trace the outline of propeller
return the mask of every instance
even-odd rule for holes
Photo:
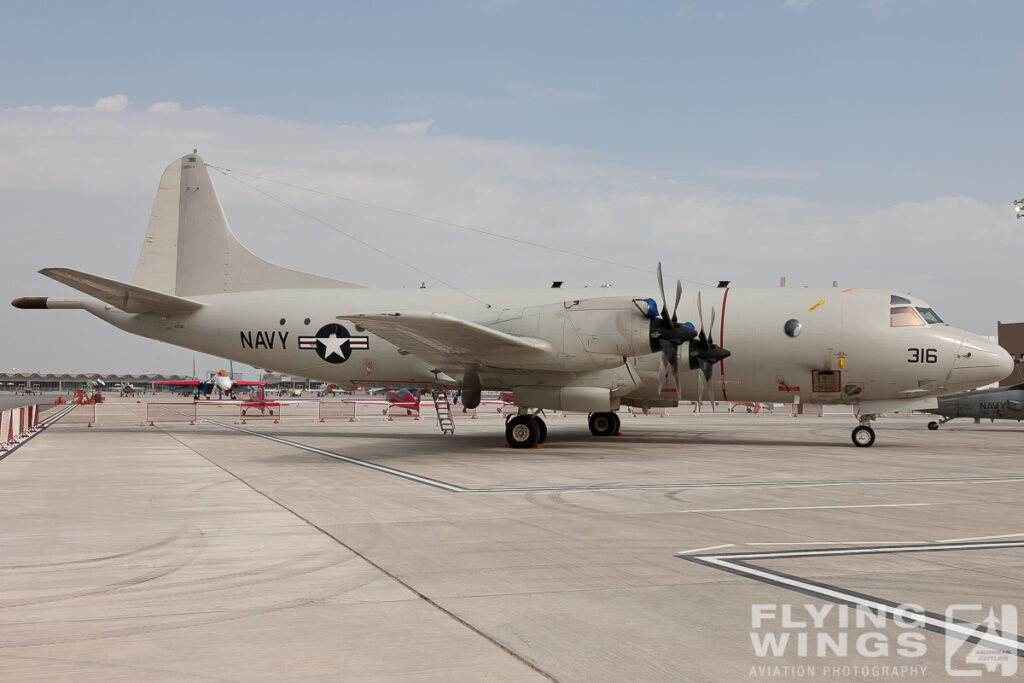
[[[695,338],[698,334],[695,330],[678,322],[677,311],[683,292],[681,282],[677,280],[676,295],[671,317],[669,314],[663,281],[662,266],[659,261],[657,268],[657,277],[662,303],[660,317],[652,317],[650,327],[651,351],[661,351],[659,367],[659,386],[663,389],[669,386],[675,387],[678,394],[680,391],[680,381],[678,353],[679,346]]]
[[[709,332],[705,333],[702,301],[700,292],[698,290],[698,315],[700,323],[700,329],[695,338],[691,340],[688,347],[689,351],[689,362],[691,369],[701,370],[698,379],[698,401],[702,401],[704,392],[702,388],[707,387],[713,410],[715,405],[713,388],[711,382],[714,364],[732,355],[730,351],[714,343],[713,334],[715,319],[715,308],[711,308]]]

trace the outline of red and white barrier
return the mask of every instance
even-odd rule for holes
[[[635,418],[643,415],[663,417],[662,418],[666,417],[666,409],[663,407],[651,407],[647,408],[629,407],[629,413]]]
[[[0,413],[0,452],[6,452],[18,444],[26,438],[39,431],[40,405],[29,405],[10,409]]]
[[[158,422],[187,422],[192,425],[196,423],[197,403],[192,403],[179,402],[177,403],[147,403],[147,413],[146,420],[150,426],[154,426]]]
[[[275,423],[279,423],[284,404],[278,403],[241,403],[239,406],[239,419],[242,424],[246,424],[248,420],[271,420]]]
[[[341,419],[346,419],[350,422],[358,421],[359,403],[351,401],[319,401],[317,411],[317,422],[324,422],[328,420]]]
[[[386,410],[387,420],[392,421],[398,418],[412,418],[416,420],[420,420],[420,409],[405,407],[393,404],[389,404]]]

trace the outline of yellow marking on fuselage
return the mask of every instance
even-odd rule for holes
[[[817,302],[813,307],[809,308],[809,312],[813,311],[817,308],[825,303],[824,299]]]
[[[854,291],[858,288],[854,287],[856,288],[850,288],[842,290],[841,289],[841,293],[847,293],[853,291]]]

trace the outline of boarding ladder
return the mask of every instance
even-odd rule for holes
[[[443,434],[455,434],[455,427],[448,393],[446,387],[434,392],[434,403],[437,415],[438,424]]]

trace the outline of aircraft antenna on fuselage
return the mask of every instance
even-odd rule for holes
[[[364,201],[345,196],[240,171],[207,164],[209,168],[216,170],[253,189],[261,191],[233,176],[240,175],[259,180],[336,199],[358,205],[385,211],[448,227],[459,229],[491,237],[551,251],[595,262],[650,274],[650,268],[623,263],[524,239],[513,236],[427,216],[404,210]],[[711,283],[694,280],[666,273],[668,277],[678,279],[690,284],[712,287]],[[268,194],[266,196],[280,201]],[[314,220],[321,221],[311,216]]]
[[[232,171],[228,169],[206,164],[207,167],[215,170],[237,182],[279,203],[336,232],[429,278],[490,308],[491,304],[443,280],[435,275],[384,250],[336,226],[331,223],[295,206],[280,198],[231,175]]]

